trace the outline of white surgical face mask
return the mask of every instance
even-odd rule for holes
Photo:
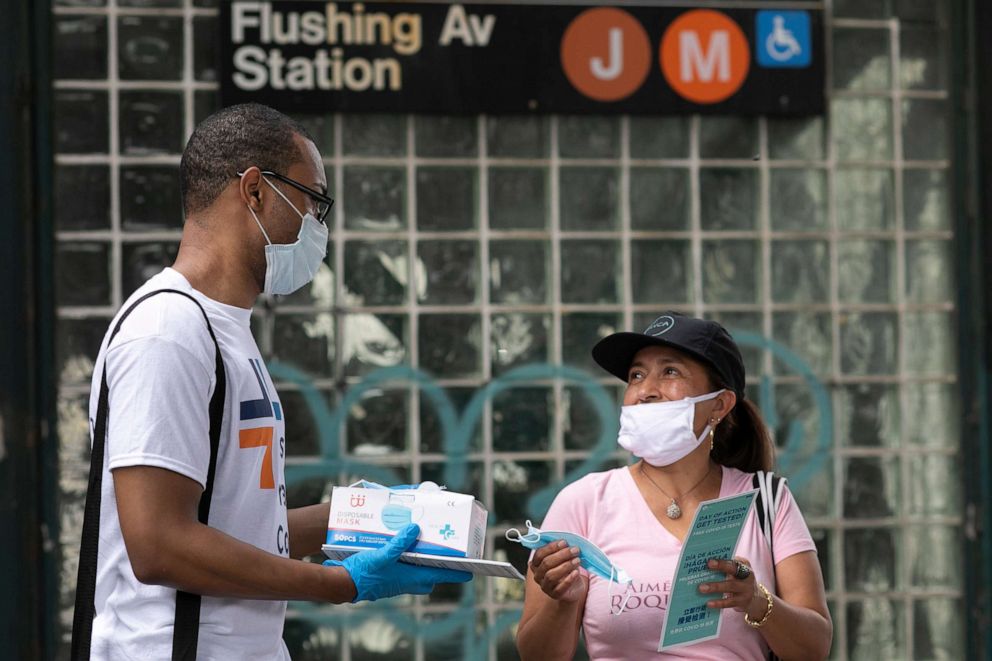
[[[296,243],[288,244],[272,244],[253,209],[249,208],[267,242],[265,249],[266,271],[263,293],[269,294],[288,295],[312,281],[326,255],[328,236],[328,228],[310,213],[302,214],[281,191],[263,176],[266,182],[303,219]]]
[[[706,426],[701,435],[697,438],[694,431],[695,403],[713,399],[722,393],[722,389],[713,393],[681,400],[642,404],[622,407],[620,419],[619,445],[653,466],[667,466],[676,462],[694,451],[710,432],[710,425]]]

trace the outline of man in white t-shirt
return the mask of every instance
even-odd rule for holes
[[[430,591],[435,583],[469,581],[469,574],[396,563],[400,553],[414,543],[420,529],[408,525],[383,549],[360,553],[333,567],[300,560],[318,552],[326,533],[329,504],[287,510],[284,470],[286,443],[284,411],[250,330],[251,307],[260,293],[288,294],[310,282],[325,256],[327,244],[325,218],[331,206],[322,161],[313,139],[299,123],[263,105],[249,104],[224,109],[199,124],[186,146],[179,171],[186,219],[176,264],[155,276],[131,296],[113,320],[99,352],[93,376],[90,409],[93,460],[82,543],[72,650],[73,659],[289,659],[282,635],[287,599],[342,603]]]

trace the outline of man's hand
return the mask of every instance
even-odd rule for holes
[[[331,566],[344,566],[355,585],[356,595],[353,601],[369,601],[405,594],[429,594],[436,583],[462,583],[470,581],[473,576],[467,572],[418,566],[398,562],[400,555],[414,545],[420,532],[419,525],[409,524],[398,532],[390,542],[381,548],[357,553],[341,561],[328,560],[323,564]]]

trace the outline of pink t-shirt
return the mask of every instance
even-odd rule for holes
[[[616,611],[623,599],[624,588],[614,585],[611,596],[608,582],[592,574],[583,617],[583,632],[590,657],[599,660],[657,658],[702,659],[742,659],[760,661],[768,657],[768,648],[759,632],[745,624],[742,613],[726,609],[718,638],[659,654],[657,650],[681,543],[655,518],[626,467],[605,472],[589,474],[568,486],[558,494],[542,524],[541,529],[575,532],[589,539],[601,548],[615,564],[633,577],[633,592],[624,611],[618,615],[611,615],[611,605]],[[816,550],[804,520],[790,492],[785,488],[773,529],[775,562],[801,552]],[[775,580],[771,554],[753,509],[746,522],[735,554],[750,561],[758,581],[774,592]],[[752,490],[752,474],[723,467],[720,498]]]

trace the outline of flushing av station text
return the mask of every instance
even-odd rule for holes
[[[347,46],[367,46],[390,47],[395,55],[408,57],[419,53],[423,44],[423,17],[417,12],[392,13],[368,11],[361,2],[343,6],[332,2],[322,6],[323,11],[305,10],[274,10],[271,2],[234,2],[231,6],[231,36],[234,47],[232,80],[237,87],[245,91],[255,91],[263,88],[292,90],[400,91],[403,85],[402,61],[396,57],[348,57]],[[438,42],[443,48],[452,44],[483,47],[489,44],[496,21],[496,16],[469,14],[462,5],[455,4],[449,7]],[[312,56],[287,57],[280,46],[315,46]]]

